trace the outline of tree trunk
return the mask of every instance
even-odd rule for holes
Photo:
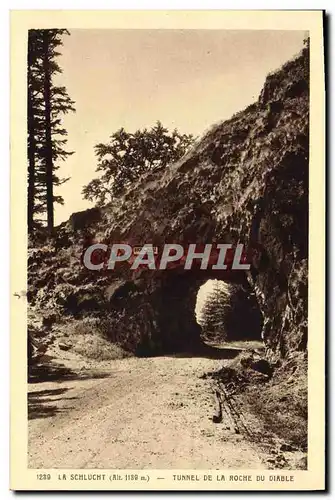
[[[49,233],[53,232],[54,224],[53,193],[53,154],[51,128],[51,72],[49,54],[49,34],[48,30],[43,30],[43,59],[44,81],[45,120],[45,152],[46,184],[47,206],[47,225]]]
[[[31,92],[29,88],[29,67],[28,70],[28,107],[27,111],[28,115],[28,180],[28,205],[27,209],[28,215],[28,234],[32,234],[34,227],[34,218],[35,196],[35,159],[36,143],[35,138],[34,115],[34,111]]]

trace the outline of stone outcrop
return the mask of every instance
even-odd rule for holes
[[[158,353],[193,347],[199,342],[200,329],[195,320],[194,308],[199,287],[210,278],[249,284],[255,292],[264,319],[262,335],[272,358],[286,358],[289,353],[307,350],[308,210],[309,120],[309,70],[308,49],[304,48],[301,54],[268,77],[257,102],[227,120],[212,127],[180,161],[163,170],[156,170],[141,178],[133,188],[105,207],[72,215],[69,221],[59,226],[53,239],[30,243],[29,255],[28,298],[32,309],[56,321],[71,316],[108,314],[112,321],[111,339],[136,352]],[[132,244],[152,243],[159,246],[166,242],[202,244],[216,242],[242,243],[259,251],[253,257],[251,271],[220,274],[210,271],[176,269],[164,271],[144,270],[133,272],[126,266],[107,272],[88,271],[81,262],[82,248],[93,242],[126,242]]]

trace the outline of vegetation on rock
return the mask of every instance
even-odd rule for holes
[[[113,197],[121,194],[138,180],[143,173],[156,172],[163,169],[183,156],[193,141],[192,135],[182,134],[175,129],[171,134],[159,121],[150,129],[138,130],[134,133],[127,132],[122,128],[113,134],[107,144],[100,143],[96,145],[95,149],[98,160],[97,172],[101,173],[100,177],[94,179],[83,188],[83,195],[85,199],[96,202],[100,206],[112,201]]]
[[[193,317],[198,288],[209,279],[221,279],[229,283],[250,286],[255,295],[263,317],[262,335],[269,358],[282,359],[307,349],[308,204],[309,130],[309,86],[308,69],[309,53],[307,45],[301,53],[267,78],[258,101],[228,120],[214,126],[177,162],[142,175],[107,205],[96,209],[93,219],[91,210],[74,215],[56,230],[54,237],[30,249],[28,294],[31,306],[43,313],[51,309],[60,316],[99,316],[102,311],[110,313],[113,340],[136,353],[141,345],[149,346],[151,353],[167,352],[196,346],[200,340],[201,330]],[[82,249],[92,240],[109,243],[121,240],[132,245],[150,242],[158,246],[170,241],[183,244],[221,242],[242,243],[248,248],[257,250],[253,255],[250,272],[218,275],[210,271],[180,270],[132,272],[123,268],[110,273],[89,271],[81,263]]]

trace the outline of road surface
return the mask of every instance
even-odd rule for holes
[[[29,384],[28,406],[29,410],[29,468],[178,469],[220,469],[233,468],[237,469],[264,468],[266,458],[259,447],[235,431],[224,413],[222,423],[214,423],[212,419],[215,405],[210,378],[200,378],[203,374],[217,369],[222,366],[222,360],[197,357],[165,357],[152,358],[129,358],[106,363],[100,373],[91,374],[83,371],[64,373],[60,380],[51,380]]]

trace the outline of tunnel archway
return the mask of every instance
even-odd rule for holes
[[[150,300],[144,304],[139,313],[139,319],[141,323],[141,332],[146,331],[139,342],[137,353],[142,355],[168,353],[184,351],[196,351],[203,348],[205,343],[201,326],[196,317],[196,306],[199,289],[209,280],[218,280],[226,283],[230,286],[234,285],[234,291],[238,290],[236,297],[237,314],[240,318],[244,315],[244,324],[246,329],[250,314],[248,317],[248,296],[253,302],[253,307],[256,308],[258,322],[251,335],[249,330],[243,336],[237,334],[236,338],[254,339],[261,340],[261,333],[263,322],[262,316],[255,297],[247,279],[245,272],[237,271],[220,271],[193,269],[188,271],[181,269],[173,269],[160,274],[151,283],[153,291],[150,295]],[[238,326],[239,331],[243,331],[243,324]],[[234,327],[234,323],[229,326],[231,332]]]

